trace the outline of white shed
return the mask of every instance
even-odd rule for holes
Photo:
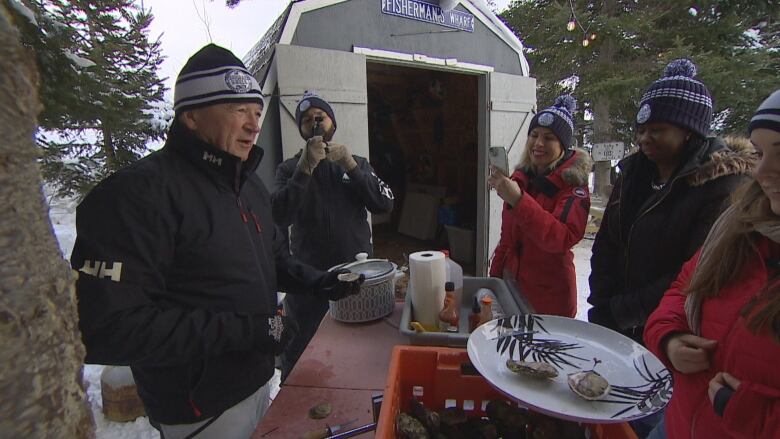
[[[500,233],[501,202],[486,184],[488,147],[501,145],[509,151],[510,167],[518,162],[525,142],[527,127],[535,107],[535,79],[530,77],[521,42],[486,6],[483,0],[441,0],[441,6],[434,0],[301,0],[292,2],[243,60],[261,84],[269,104],[263,115],[260,143],[267,151],[259,172],[269,188],[273,188],[274,166],[297,153],[303,144],[294,121],[296,104],[305,90],[314,90],[333,105],[338,125],[334,141],[348,145],[353,153],[368,158],[381,178],[390,184],[397,196],[393,215],[372,219],[376,251],[407,253],[450,245],[454,254],[471,274],[485,275]]]

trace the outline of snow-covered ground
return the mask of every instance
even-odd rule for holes
[[[84,372],[84,381],[97,427],[96,435],[97,439],[129,439],[133,438],[148,439],[156,439],[160,437],[158,433],[149,423],[146,417],[138,418],[133,422],[121,423],[109,421],[103,416],[102,409],[100,376],[105,366],[97,365],[85,365]],[[75,223],[75,203],[71,200],[66,200],[55,198],[50,198],[50,218],[57,238],[64,257],[69,259],[76,236]],[[578,319],[586,320],[587,311],[591,306],[585,301],[589,293],[588,278],[590,271],[590,262],[592,240],[584,239],[574,249],[575,262],[577,273],[578,299]],[[280,374],[278,370],[272,381],[272,399],[277,395],[279,388]]]

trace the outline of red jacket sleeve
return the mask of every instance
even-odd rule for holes
[[[661,345],[667,336],[676,332],[691,333],[684,308],[687,295],[683,293],[689,283],[698,261],[699,253],[697,252],[689,261],[684,264],[679,275],[664,295],[658,307],[652,312],[647,321],[644,332],[644,339],[646,347],[658,357],[668,368],[672,367]]]
[[[495,277],[502,277],[506,259],[511,250],[513,242],[513,237],[511,223],[511,219],[507,214],[507,204],[504,202],[504,209],[502,209],[502,218],[500,239],[494,253],[490,268],[489,275]]]
[[[509,211],[514,218],[516,226],[526,231],[526,236],[547,253],[561,253],[569,250],[583,238],[588,218],[590,206],[590,200],[587,188],[581,187],[570,187],[562,190],[552,213],[546,210],[526,191],[518,203]]]

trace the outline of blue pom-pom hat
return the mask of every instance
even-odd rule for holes
[[[571,147],[575,124],[574,114],[577,108],[577,101],[572,95],[561,95],[556,98],[553,105],[542,110],[534,116],[530,124],[528,132],[539,126],[551,129],[555,134],[564,149],[567,149]]]
[[[638,125],[657,122],[663,122],[670,123],[689,130],[703,137],[709,135],[713,114],[713,101],[709,90],[702,82],[695,78],[698,72],[696,65],[688,59],[678,59],[671,62],[666,66],[663,76],[650,85],[640,100],[636,121]]]

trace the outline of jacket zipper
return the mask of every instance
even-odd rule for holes
[[[640,219],[656,207],[663,201],[666,199],[671,192],[675,183],[682,178],[686,177],[691,173],[687,173],[682,175],[679,175],[669,182],[668,190],[663,194],[663,196],[647,209],[640,213],[634,221],[629,230],[628,237],[627,236],[626,255],[624,269],[624,279],[628,282],[628,269],[630,250],[630,244],[634,228]],[[622,196],[622,185],[621,183],[621,198]]]
[[[647,209],[639,214],[630,227],[627,239],[626,252],[625,262],[624,267],[624,278],[627,285],[629,276],[628,277],[630,254],[630,248],[631,240],[634,228],[639,220],[648,213],[660,204],[668,195],[671,191],[673,185],[677,179],[676,179],[671,182],[668,190],[663,196]]]
[[[695,438],[696,425],[698,418],[699,415],[704,405],[705,403],[706,405],[706,400],[701,402],[700,403],[697,408],[692,417],[691,421],[690,438],[693,439]]]

